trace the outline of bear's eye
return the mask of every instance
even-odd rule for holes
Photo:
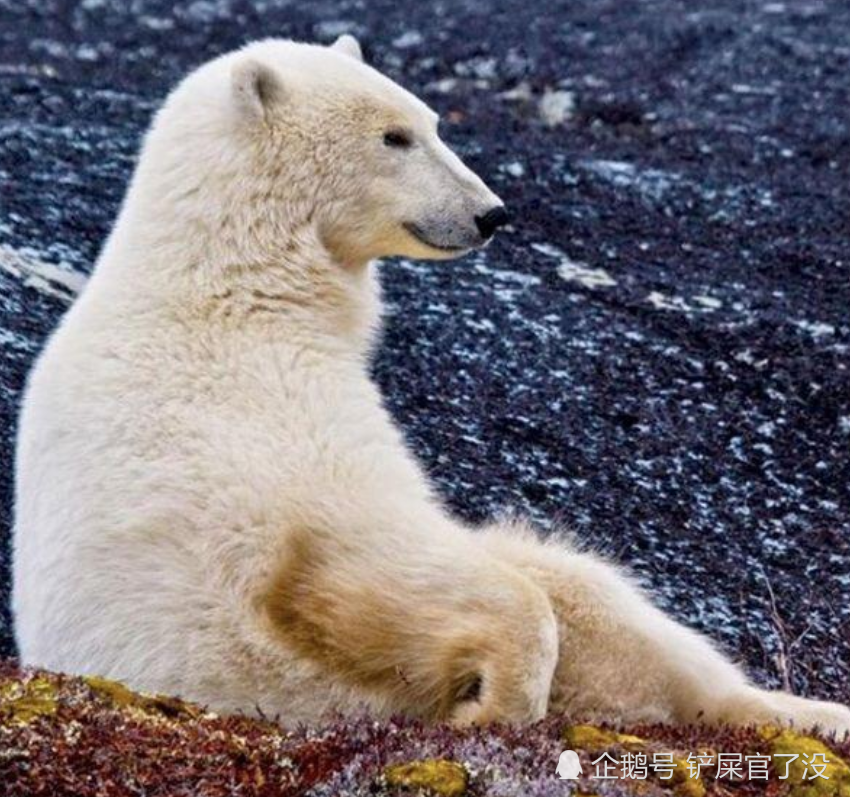
[[[393,129],[385,132],[383,136],[383,143],[388,147],[402,149],[406,149],[412,146],[412,135],[407,131],[399,129]]]

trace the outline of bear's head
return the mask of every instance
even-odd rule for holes
[[[160,113],[145,146],[158,154],[149,159],[171,178],[158,180],[159,201],[184,198],[188,203],[204,203],[208,229],[238,241],[242,251],[257,252],[265,244],[312,234],[342,265],[358,265],[382,256],[400,255],[422,258],[452,258],[485,243],[508,218],[501,200],[440,140],[437,114],[420,100],[363,62],[359,45],[351,36],[343,36],[329,48],[280,40],[261,41],[207,63],[191,75],[174,91]]]

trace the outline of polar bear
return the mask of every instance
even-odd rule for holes
[[[363,62],[357,41],[345,36],[329,48],[270,39],[208,62],[179,84],[155,118],[119,216],[87,287],[51,339],[29,379],[19,425],[14,542],[14,613],[20,655],[24,664],[117,678],[138,689],[182,695],[223,712],[263,712],[288,724],[367,709],[377,716],[400,714],[457,724],[537,720],[549,710],[614,720],[788,722],[840,731],[850,728],[850,710],[758,689],[706,640],[656,610],[622,570],[562,542],[541,540],[519,522],[467,528],[444,509],[387,413],[367,368],[381,309],[372,261],[387,255],[450,259],[486,242],[507,217],[501,202],[438,138],[436,113]]]

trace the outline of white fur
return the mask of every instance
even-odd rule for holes
[[[149,134],[120,215],[87,288],[56,331],[30,377],[20,424],[14,552],[14,608],[23,663],[118,678],[139,689],[180,694],[226,711],[262,711],[291,722],[364,705],[378,713],[403,712],[463,722],[534,719],[551,707],[611,718],[690,720],[700,715],[740,722],[756,719],[800,720],[846,730],[848,710],[760,693],[705,640],[659,613],[614,567],[506,524],[479,532],[463,527],[442,508],[385,410],[366,368],[381,304],[370,260],[384,255],[449,256],[404,228],[411,222],[431,240],[461,249],[474,240],[474,217],[499,201],[438,139],[431,109],[361,62],[358,51],[347,38],[332,49],[268,40],[211,62],[192,74],[170,96]],[[382,131],[399,125],[413,133],[416,146],[402,153],[384,146]],[[480,694],[451,696],[471,678],[481,680]],[[299,608],[294,619],[280,594]]]

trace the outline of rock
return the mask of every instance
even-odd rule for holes
[[[395,38],[392,42],[393,46],[399,49],[407,49],[420,46],[424,42],[424,38],[420,32],[415,30],[411,30]]]
[[[466,792],[468,784],[468,773],[462,765],[452,761],[435,759],[388,766],[383,773],[388,786],[424,791],[438,797],[462,797]]]
[[[548,127],[556,127],[561,125],[571,117],[575,108],[575,95],[571,91],[547,89],[539,101],[539,112],[542,119]]]
[[[580,725],[568,726],[562,733],[563,739],[571,749],[581,749],[596,753],[603,752],[620,747],[633,751],[645,747],[645,741],[639,737],[605,730],[596,725]]]
[[[38,676],[32,678],[8,682],[0,686],[0,725],[22,725],[27,724],[38,718],[53,716],[57,710],[57,690],[54,684],[46,678]]]
[[[791,786],[787,797],[850,797],[850,767],[845,760],[840,757],[820,740],[788,730],[767,728],[762,730],[761,735],[769,743],[772,756],[788,756],[776,764],[780,776],[786,772],[783,768],[787,762],[787,781]],[[824,764],[821,777],[811,777],[817,773],[812,766],[812,762]]]
[[[121,708],[132,707],[148,713],[164,715],[170,717],[196,718],[203,713],[199,708],[174,697],[162,695],[148,695],[131,691],[119,682],[95,676],[87,676],[82,679],[96,696],[107,699],[112,705]]]

